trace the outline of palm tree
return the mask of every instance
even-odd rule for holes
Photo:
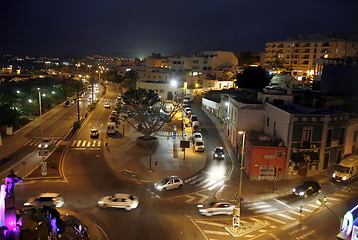
[[[77,102],[76,100],[77,106],[77,110],[78,122],[80,122],[80,113],[79,98],[80,91],[81,93],[83,90],[83,84],[82,82],[77,80],[71,79],[70,85],[71,89],[75,91],[76,92],[76,96]]]

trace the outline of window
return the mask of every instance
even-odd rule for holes
[[[341,128],[339,138],[339,145],[342,145],[344,143],[345,129],[346,128]]]
[[[282,157],[282,151],[276,151],[276,157]]]
[[[267,117],[267,123],[266,124],[268,128],[269,125],[269,117]]]
[[[312,129],[303,129],[302,142],[302,148],[309,149],[310,147],[311,140],[312,134]]]
[[[326,143],[326,147],[330,147],[331,146],[332,138],[333,129],[328,129]]]
[[[193,60],[194,65],[195,64],[198,64],[200,62],[197,60]]]
[[[357,140],[358,131],[355,131],[353,137],[353,142],[356,142]]]

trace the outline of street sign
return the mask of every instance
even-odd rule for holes
[[[190,141],[182,140],[180,142],[180,147],[183,148],[190,148]]]
[[[47,162],[43,162],[41,166],[41,174],[44,176],[48,175],[47,174]]]

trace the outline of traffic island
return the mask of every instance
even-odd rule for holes
[[[249,233],[260,229],[270,225],[269,222],[265,221],[261,221],[259,222],[245,223],[241,223],[240,226],[236,227],[230,226],[225,226],[224,228],[234,237],[239,237]]]

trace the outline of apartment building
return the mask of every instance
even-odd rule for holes
[[[340,58],[350,56],[358,56],[358,41],[354,38],[347,38],[346,36],[325,34],[310,35],[299,35],[298,37],[284,41],[270,42],[266,43],[265,48],[265,67],[280,69],[290,70],[292,75],[298,78],[307,77],[311,77],[314,75],[315,65],[314,60],[322,58]],[[342,39],[339,37],[344,37],[349,40]]]

